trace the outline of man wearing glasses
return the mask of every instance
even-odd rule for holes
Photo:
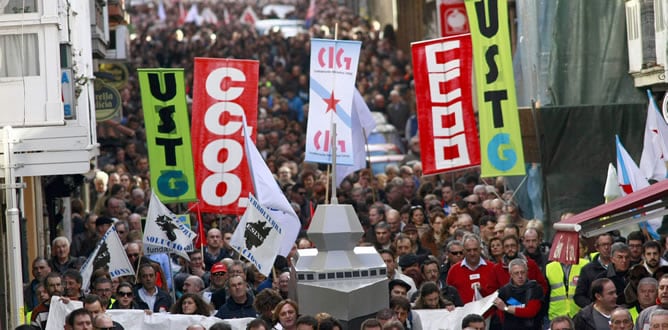
[[[224,263],[220,263],[220,262],[213,265],[211,269],[210,286],[203,290],[202,295],[203,299],[208,302],[212,304],[217,311],[225,302],[226,296],[226,292],[225,285],[227,281],[228,277],[228,272],[227,267]]]
[[[494,292],[499,288],[494,271],[493,263],[485,261],[481,256],[481,242],[479,236],[472,234],[467,234],[462,238],[465,256],[463,260],[453,265],[449,271],[447,276],[446,283],[456,288],[464,304],[469,303],[475,299],[476,291],[484,297]]]

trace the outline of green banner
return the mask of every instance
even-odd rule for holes
[[[154,191],[163,203],[196,201],[195,181],[191,145],[190,128],[186,103],[184,74],[183,69],[138,69],[138,73],[145,121],[146,137],[150,163],[151,185]]]
[[[506,0],[465,0],[471,33],[476,85],[477,89],[481,151],[481,177],[525,175],[525,169],[518,109],[517,105],[511,53]]]

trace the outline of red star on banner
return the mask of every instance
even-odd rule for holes
[[[323,98],[323,99],[327,105],[326,113],[330,111],[331,110],[335,112],[336,112],[336,106],[340,101],[340,100],[335,98],[334,91],[332,91],[330,98]]]

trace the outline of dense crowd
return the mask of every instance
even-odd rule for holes
[[[422,176],[412,83],[412,69],[408,56],[397,47],[392,27],[382,28],[330,1],[317,0],[315,23],[305,33],[285,39],[279,31],[263,35],[237,20],[247,4],[221,1],[206,5],[221,18],[227,11],[233,19],[227,24],[180,24],[179,5],[167,5],[165,20],[159,19],[156,6],[133,6],[134,39],[131,44],[130,79],[122,91],[123,117],[120,122],[109,121],[98,124],[98,137],[102,147],[88,207],[79,198],[72,201],[72,241],[61,235],[53,240],[50,257],[39,257],[32,262],[33,280],[24,288],[28,325],[45,330],[51,296],[60,296],[63,301],[81,300],[84,307],[69,314],[66,325],[73,329],[122,329],[105,314],[106,309],[140,309],[150,313],[196,314],[224,319],[253,317],[248,329],[342,329],[342,324],[325,311],[316,315],[301,315],[291,287],[290,269],[295,250],[314,247],[306,233],[314,207],[327,201],[329,171],[320,165],[303,162],[309,93],[308,82],[310,37],[331,38],[331,30],[338,22],[338,38],[363,41],[356,85],[372,111],[382,113],[399,131],[408,152],[401,164],[387,166],[382,174],[365,169],[346,177],[336,194],[340,203],[352,204],[365,231],[358,245],[375,246],[387,266],[389,305],[363,323],[361,329],[422,329],[417,309],[453,309],[498,291],[493,309],[464,317],[461,329],[632,329],[645,329],[668,323],[668,256],[662,254],[667,242],[650,240],[639,230],[621,238],[616,232],[596,236],[593,251],[588,251],[585,239],[581,239],[580,262],[574,266],[548,260],[542,220],[526,220],[501,178],[485,183],[474,170],[430,176]],[[146,214],[150,192],[149,169],[136,68],[173,67],[185,68],[187,92],[192,97],[193,57],[256,59],[261,63],[258,102],[257,146],[304,226],[290,256],[276,259],[272,276],[264,277],[250,262],[244,262],[229,244],[238,217],[224,214],[201,214],[208,245],[189,254],[190,261],[165,255],[142,255],[142,219]],[[91,278],[89,292],[83,292],[80,267],[109,227],[114,225],[137,275],[112,279],[106,269],[97,269]],[[296,10],[291,17],[305,18],[309,1],[296,1]],[[176,212],[186,212],[185,205],[171,205]],[[208,329],[230,328],[223,322]],[[187,329],[205,329],[196,323]]]

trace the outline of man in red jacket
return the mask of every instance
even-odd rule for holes
[[[465,304],[474,300],[475,288],[477,288],[480,294],[484,297],[496,291],[499,287],[494,274],[494,264],[481,258],[481,240],[476,234],[466,234],[462,239],[464,248],[465,258],[451,267],[446,280],[447,284],[456,288],[460,295],[462,302]]]

